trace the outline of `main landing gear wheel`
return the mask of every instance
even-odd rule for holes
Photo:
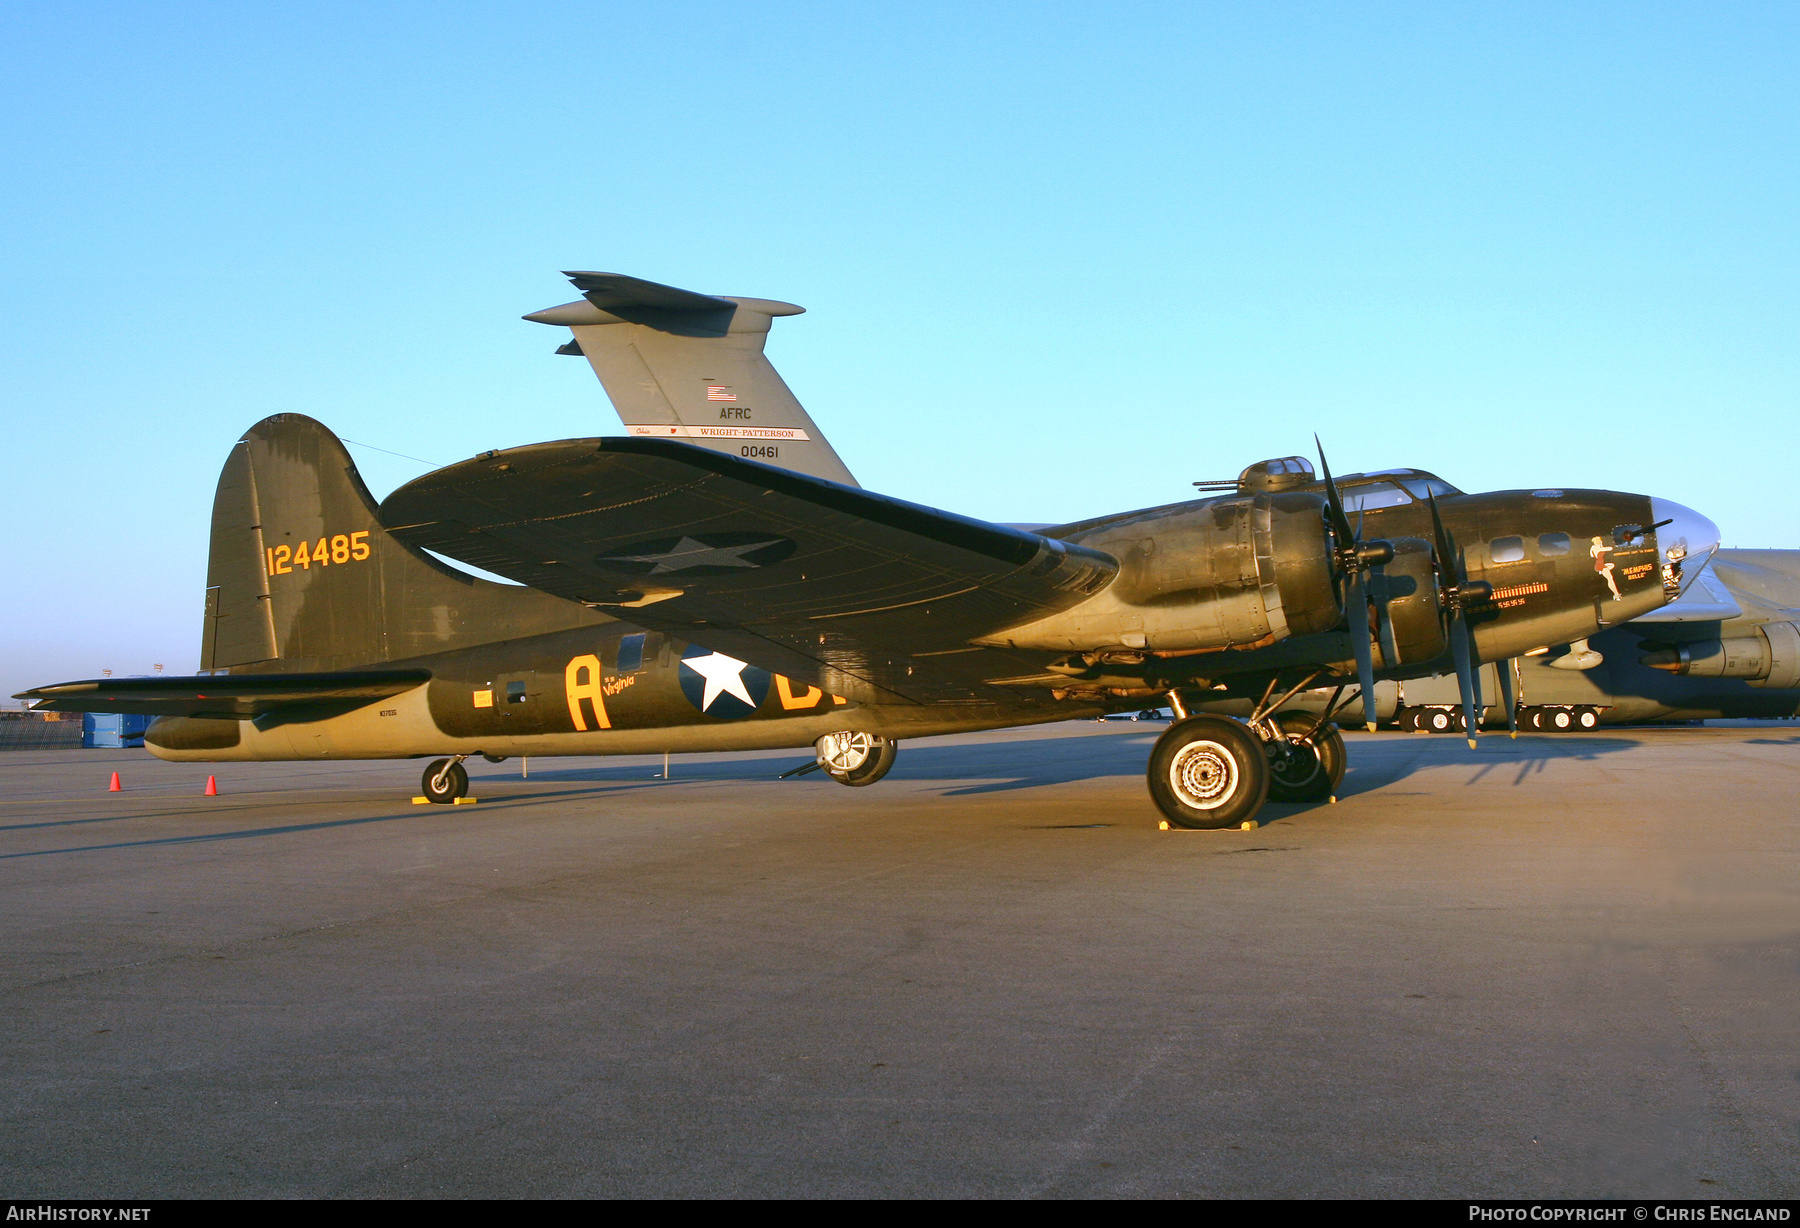
[[[1569,709],[1557,708],[1548,711],[1542,721],[1541,727],[1564,733],[1574,727],[1575,721],[1574,715]]]
[[[1575,713],[1575,725],[1583,730],[1591,730],[1597,728],[1599,721],[1598,711],[1593,708],[1584,706],[1577,709]]]
[[[882,736],[858,732],[842,732],[821,736],[815,745],[819,763],[836,782],[853,787],[870,785],[884,777],[892,767],[897,756],[897,742]]]
[[[1454,728],[1456,724],[1455,718],[1447,709],[1436,708],[1426,710],[1422,720],[1421,727],[1431,733],[1443,733],[1448,732]]]
[[[468,788],[468,777],[459,759],[440,759],[434,761],[425,769],[422,779],[422,793],[431,803],[453,805],[455,800],[466,795]]]
[[[1268,801],[1301,802],[1322,801],[1335,794],[1346,770],[1347,755],[1343,738],[1336,726],[1327,722],[1305,743],[1297,739],[1313,730],[1319,718],[1305,712],[1291,711],[1279,714],[1275,719],[1289,738],[1287,745],[1271,740],[1263,744],[1269,763]]]
[[[1151,797],[1172,826],[1191,829],[1215,829],[1239,826],[1255,817],[1269,792],[1269,762],[1260,740],[1244,724],[1226,717],[1203,715],[1180,720],[1161,735],[1152,751],[1147,776]]]

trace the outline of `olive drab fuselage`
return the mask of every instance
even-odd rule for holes
[[[1141,705],[1143,696],[1162,689],[1201,686],[1233,694],[1259,692],[1271,678],[1319,668],[1326,683],[1352,674],[1342,610],[1329,588],[1308,579],[1304,607],[1285,612],[1288,627],[1305,632],[1212,652],[1145,650],[1136,664],[1103,661],[1056,686],[1058,703],[975,705],[954,708],[852,702],[805,679],[776,674],[667,635],[614,620],[384,663],[428,669],[431,680],[414,691],[328,720],[249,722],[164,718],[148,740],[155,753],[170,758],[394,757],[439,754],[542,755],[804,747],[828,732],[857,730],[899,738],[1065,719]],[[1469,611],[1483,659],[1498,659],[1587,636],[1663,605],[1673,579],[1663,573],[1654,534],[1627,532],[1653,523],[1648,498],[1611,492],[1570,490],[1444,496],[1439,510],[1462,551],[1469,577],[1492,585],[1492,596]],[[1162,549],[1164,568],[1179,534],[1159,534],[1159,527],[1232,500],[1194,501],[1073,528],[1067,539],[1098,548]],[[1431,537],[1430,508],[1417,500],[1353,511],[1366,536],[1404,543],[1394,566],[1396,589],[1434,579],[1408,563],[1404,542]],[[1448,655],[1425,629],[1410,633],[1434,655],[1381,665],[1385,679],[1448,672]],[[1320,518],[1318,497],[1302,491],[1280,495],[1290,514]],[[1352,476],[1341,484],[1351,503],[1368,483]],[[1403,613],[1407,594],[1399,592],[1393,608]]]

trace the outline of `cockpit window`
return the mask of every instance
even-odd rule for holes
[[[1525,556],[1523,538],[1516,536],[1508,536],[1492,540],[1489,549],[1490,559],[1498,564],[1522,560]]]
[[[1559,556],[1569,554],[1571,539],[1567,533],[1559,532],[1551,532],[1540,535],[1538,539],[1539,552],[1545,556]]]
[[[1412,502],[1411,497],[1391,482],[1378,482],[1346,489],[1342,493],[1343,504],[1346,511],[1351,513],[1405,505]]]
[[[1454,486],[1437,477],[1416,477],[1402,480],[1401,484],[1417,498],[1423,501],[1429,496],[1443,497],[1460,493]]]

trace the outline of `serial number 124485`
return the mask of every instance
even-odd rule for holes
[[[270,576],[290,573],[296,567],[307,570],[314,565],[322,566],[367,560],[372,552],[367,540],[370,531],[361,531],[347,535],[322,536],[314,545],[302,540],[295,548],[284,544],[266,550],[266,567]]]

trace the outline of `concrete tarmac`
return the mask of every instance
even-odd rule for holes
[[[281,1197],[1040,1196],[1795,1197],[1800,1191],[1800,727],[1764,724],[1485,739],[1352,734],[1351,770],[1337,805],[1270,806],[1256,832],[1160,832],[1141,774],[1159,725],[1084,723],[908,743],[886,782],[852,791],[818,777],[774,781],[801,753],[678,757],[668,783],[650,758],[473,763],[475,806],[412,806],[421,762],[219,765],[220,797],[200,796],[208,766],[163,764],[138,751],[19,751],[0,756],[0,1189],[11,1198]]]

